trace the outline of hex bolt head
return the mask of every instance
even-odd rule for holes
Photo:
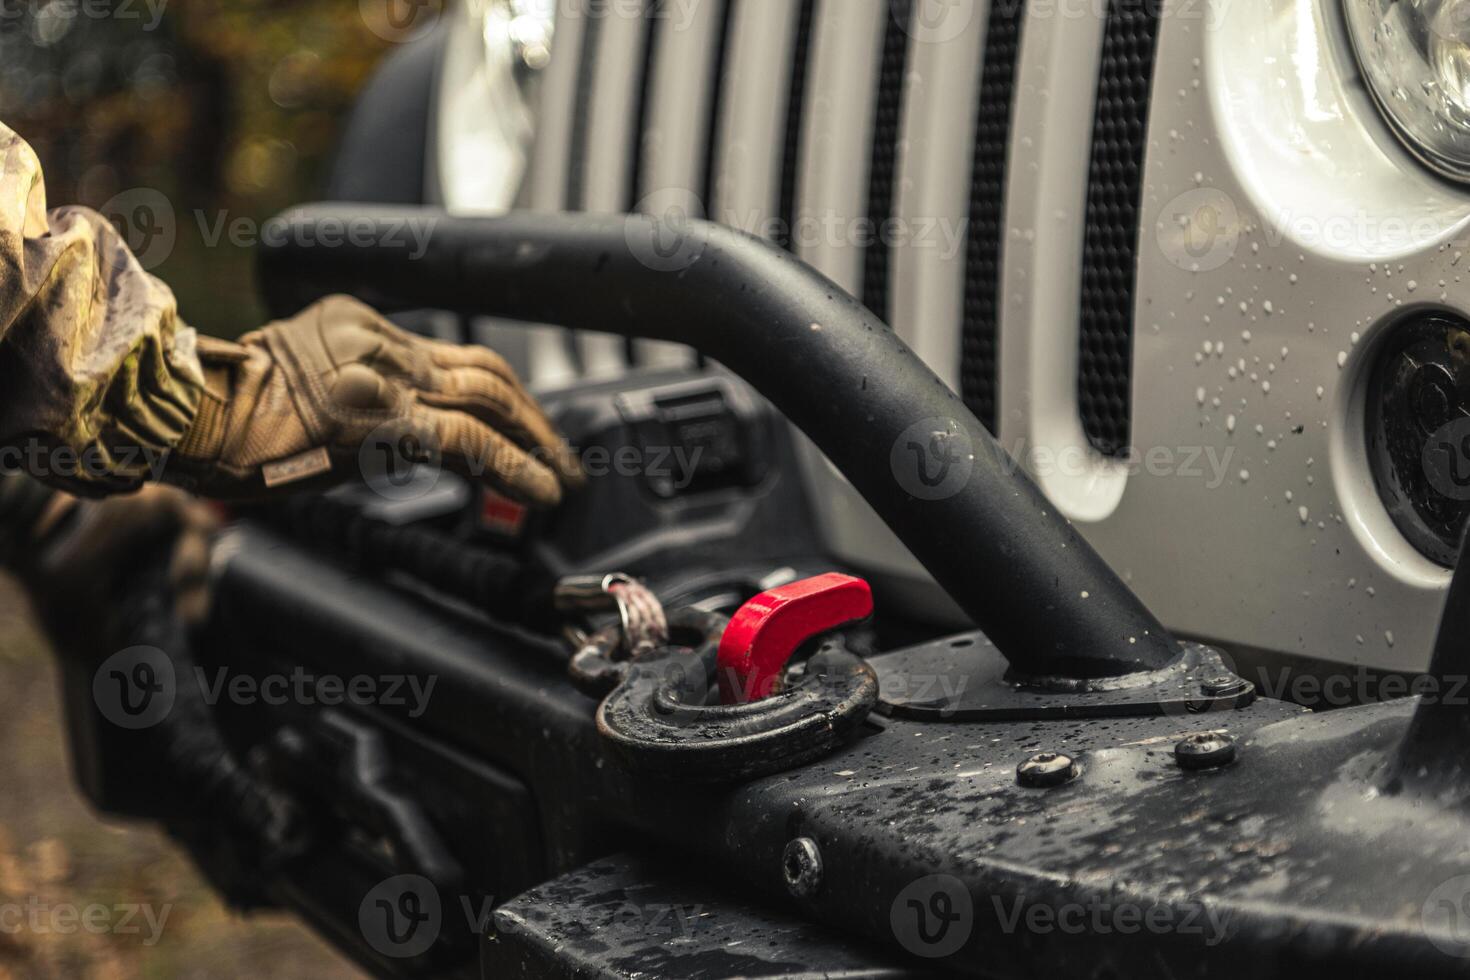
[[[796,898],[805,898],[816,894],[821,888],[823,876],[822,858],[818,846],[814,840],[808,837],[799,837],[790,840],[783,851],[782,870],[789,892]]]
[[[1068,782],[1078,775],[1079,769],[1074,759],[1067,755],[1055,752],[1041,752],[1018,765],[1017,770],[1017,780],[1020,785],[1032,788],[1043,788],[1056,786]]]
[[[1220,698],[1239,695],[1245,692],[1250,685],[1245,679],[1231,675],[1221,675],[1203,682],[1201,686],[1202,693],[1207,696]]]
[[[1233,762],[1236,756],[1236,741],[1228,734],[1209,732],[1202,732],[1188,735],[1177,743],[1174,750],[1176,762],[1181,768],[1189,770],[1203,770],[1223,767]]]

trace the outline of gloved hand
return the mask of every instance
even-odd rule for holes
[[[208,608],[207,572],[212,538],[220,522],[211,506],[174,488],[150,483],[135,493],[88,501],[55,492],[26,534],[31,541],[10,559],[30,595],[38,615],[59,649],[86,649],[111,632],[108,620],[119,613],[116,600],[147,555],[157,554],[166,567],[174,612],[187,627],[202,623]],[[27,480],[16,475],[7,480]]]
[[[503,359],[488,350],[425,340],[394,328],[365,305],[341,297],[325,300],[288,321],[270,325],[235,344],[201,337],[178,318],[173,293],[144,269],[115,228],[103,216],[79,207],[48,210],[38,158],[26,142],[0,123],[0,471],[25,472],[51,487],[90,497],[134,490],[148,480],[162,478],[207,495],[239,498],[345,479],[358,471],[361,451],[381,458],[381,448],[478,477],[524,503],[552,506],[579,476],[564,444]]]
[[[386,445],[415,462],[431,462],[484,481],[511,498],[535,506],[554,507],[565,489],[581,482],[578,467],[564,442],[503,358],[484,347],[460,346],[422,338],[395,327],[366,305],[341,295],[317,303],[290,320],[273,323],[242,338],[238,344],[200,337],[198,350],[207,382],[199,411],[165,470],[165,479],[210,497],[233,498],[260,496],[278,488],[300,489],[303,483],[333,482],[360,471],[363,455]]]
[[[57,653],[69,732],[90,745],[75,772],[82,791],[105,812],[165,821],[188,816],[186,834],[209,839],[208,852],[239,851],[228,858],[268,869],[299,856],[307,846],[308,827],[290,798],[240,763],[222,736],[193,660],[192,638],[208,612],[208,573],[212,540],[220,522],[213,506],[166,485],[148,484],[136,493],[94,500],[53,493],[35,521],[23,531],[30,544],[9,556]],[[162,714],[137,727],[123,726],[98,695],[98,680],[111,657],[132,649],[149,649],[151,667],[166,661],[171,692]],[[18,493],[0,482],[0,491],[14,503]],[[214,815],[205,825],[197,821],[199,812]]]

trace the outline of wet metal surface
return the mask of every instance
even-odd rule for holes
[[[592,863],[515,898],[497,910],[484,953],[484,975],[495,980],[550,980],[593,976],[607,978],[674,977],[716,980],[723,978],[893,980],[921,975],[839,935],[768,905],[712,890],[706,878],[678,874],[665,867],[626,854]]]
[[[292,546],[254,534],[239,536],[221,584],[221,615],[237,670],[262,661],[262,651],[325,669],[366,671],[417,666],[440,677],[433,709],[407,724],[519,776],[535,796],[551,869],[567,872],[617,847],[670,857],[691,869],[700,895],[741,881],[770,903],[848,937],[963,972],[1005,976],[1149,976],[1470,975],[1470,936],[1457,913],[1470,889],[1470,820],[1453,795],[1395,793],[1382,777],[1417,705],[1413,699],[1315,714],[1264,698],[1238,710],[1131,717],[994,722],[881,719],[856,741],[800,768],[727,787],[630,773],[594,728],[595,701],[575,691],[560,670],[514,637],[492,632],[481,617],[345,575]],[[1202,731],[1232,736],[1237,757],[1225,768],[1189,772],[1176,764],[1175,744]],[[822,887],[806,897],[792,898],[782,866],[787,846],[809,837],[822,855]],[[1070,755],[1081,773],[1065,784],[1040,791],[1017,785],[1016,766],[1042,751]],[[303,579],[334,584],[303,596],[296,584]],[[289,621],[265,613],[290,608]]]

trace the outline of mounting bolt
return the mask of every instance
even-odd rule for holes
[[[1017,768],[1017,779],[1020,785],[1033,788],[1043,788],[1057,786],[1069,781],[1078,775],[1079,769],[1076,763],[1070,756],[1055,752],[1042,752],[1021,763]]]
[[[1202,732],[1187,736],[1176,744],[1174,751],[1176,762],[1182,768],[1188,770],[1202,770],[1222,767],[1231,763],[1236,758],[1236,747],[1234,739],[1227,734],[1211,732]]]
[[[791,840],[785,847],[782,860],[782,870],[788,889],[792,895],[798,898],[806,898],[815,894],[821,889],[823,874],[822,858],[818,846],[814,840],[808,837],[799,837]]]
[[[1201,686],[1202,693],[1209,697],[1221,698],[1235,696],[1242,694],[1250,687],[1250,683],[1242,678],[1230,675],[1221,675],[1203,682]]]

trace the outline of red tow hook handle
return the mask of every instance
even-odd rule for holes
[[[873,613],[872,591],[867,581],[838,573],[828,573],[768,590],[750,599],[736,612],[722,635],[718,653],[718,680],[723,704],[731,705],[761,700],[773,694],[787,661],[803,642],[818,635],[867,618]]]

